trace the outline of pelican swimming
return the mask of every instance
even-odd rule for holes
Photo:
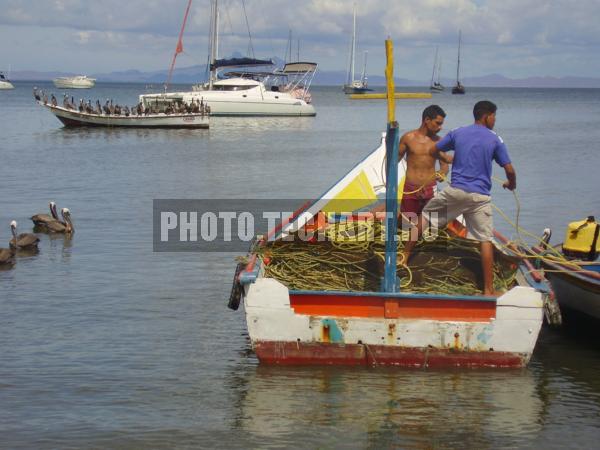
[[[10,247],[16,249],[37,249],[39,238],[35,234],[29,233],[22,233],[17,236],[17,223],[14,219],[10,224],[12,234],[13,238],[9,243]]]
[[[61,215],[64,221],[57,220],[51,221],[44,224],[44,228],[46,232],[51,233],[57,233],[70,234],[74,232],[74,229],[70,214],[70,210],[67,208],[61,208]]]
[[[52,200],[49,204],[50,215],[46,214],[37,214],[31,217],[35,227],[36,226],[42,226],[46,223],[50,221],[59,220],[59,218],[56,212],[56,204]]]
[[[15,249],[0,248],[0,267],[12,266],[15,262],[14,258],[15,254]]]

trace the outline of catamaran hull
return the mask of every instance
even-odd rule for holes
[[[124,116],[104,115],[83,113],[59,107],[54,107],[46,105],[51,111],[65,126],[72,127],[114,127],[147,128],[209,128],[209,120],[207,115],[197,114],[170,115],[158,114],[147,116]]]
[[[291,291],[274,279],[260,277],[253,283],[245,285],[244,303],[248,329],[253,349],[261,363],[288,365],[379,365],[415,367],[524,367],[530,359],[543,321],[543,301],[541,293],[530,287],[517,286],[497,299],[480,297],[453,298],[405,294]]]
[[[245,91],[197,91],[161,94],[149,94],[140,96],[140,101],[151,106],[155,100],[164,101],[168,99],[181,101],[185,103],[200,102],[209,106],[211,116],[285,116],[291,117],[308,116],[317,116],[314,106],[300,99],[291,98],[289,94],[283,93],[278,95],[274,92],[256,88]]]
[[[283,105],[274,103],[260,102],[261,101],[238,102],[214,100],[209,99],[205,101],[211,109],[211,115],[216,116],[308,116],[316,116],[316,111],[312,105],[303,103]]]

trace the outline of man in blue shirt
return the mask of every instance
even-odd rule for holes
[[[504,168],[507,180],[502,186],[512,191],[516,188],[516,175],[504,143],[501,138],[492,131],[496,120],[496,105],[489,101],[480,101],[474,106],[473,113],[475,121],[473,125],[463,127],[452,130],[442,139],[430,147],[431,153],[442,160],[452,161],[445,153],[454,150],[450,185],[436,195],[425,207],[417,228],[420,236],[427,220],[433,228],[441,228],[462,214],[465,219],[469,237],[481,242],[481,254],[484,283],[484,295],[493,296],[500,295],[493,290],[493,229],[490,191],[491,187],[492,160]],[[417,241],[412,239],[405,244],[404,256],[406,263]]]

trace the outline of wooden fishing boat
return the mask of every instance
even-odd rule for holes
[[[196,128],[205,129],[209,128],[209,115],[206,113],[178,113],[169,114],[161,113],[144,115],[130,114],[129,116],[123,115],[89,113],[50,104],[50,103],[37,102],[49,110],[67,127],[117,127],[140,128]]]
[[[545,270],[544,272],[546,277],[550,282],[558,300],[561,310],[570,311],[576,311],[596,320],[600,320],[600,262],[594,262],[572,261],[567,265],[555,262],[544,260],[542,264]]]
[[[600,261],[598,257],[600,250],[599,236],[600,232],[600,224],[596,223],[595,218],[591,216],[586,220],[571,223],[567,230],[564,242],[554,247],[551,251],[540,248],[535,249],[540,257],[539,261],[544,270],[545,276],[551,283],[561,309],[567,312],[577,312],[595,320],[600,320]],[[548,229],[545,234],[549,237],[551,233]]]
[[[544,280],[533,280],[529,269],[498,246],[498,257],[505,257],[515,274],[506,292],[498,298],[486,297],[476,293],[454,294],[445,292],[442,285],[448,283],[449,270],[443,275],[424,274],[423,279],[434,287],[426,293],[417,289],[402,288],[397,276],[397,233],[398,179],[402,184],[407,164],[397,161],[398,129],[390,107],[390,123],[377,148],[317,200],[301,208],[251,247],[247,262],[237,266],[229,307],[236,310],[243,300],[249,335],[253,349],[261,363],[291,365],[315,364],[338,365],[391,365],[415,367],[523,367],[530,359],[542,324],[544,301],[550,289]],[[385,228],[384,277],[379,287],[377,277],[362,289],[355,286],[358,277],[368,278],[367,270],[355,270],[341,277],[348,288],[320,288],[333,274],[308,264],[315,273],[305,288],[298,288],[294,279],[285,279],[274,268],[276,261],[275,250],[304,233],[335,229],[339,211],[348,211],[344,217],[358,217],[361,211],[368,211],[384,195],[389,219]],[[315,241],[314,235],[298,245],[321,260],[320,246],[333,245],[333,240]],[[388,50],[388,93],[393,91],[390,50]],[[289,260],[284,262],[297,277],[304,277],[303,268],[291,267]],[[343,265],[353,256],[348,254],[333,261],[335,265]]]

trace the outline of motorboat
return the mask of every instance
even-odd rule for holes
[[[194,100],[210,107],[210,114],[216,116],[315,116],[316,113],[309,90],[318,65],[311,62],[289,62],[281,69],[259,72],[257,68],[273,66],[273,62],[250,57],[217,59],[218,49],[218,0],[214,0],[211,4],[212,8],[210,48],[209,75],[207,82],[193,86],[191,91],[153,93],[140,95],[139,101],[146,106],[161,104],[165,102],[178,101],[189,103]],[[176,53],[181,49],[180,40]]]
[[[2,72],[0,72],[0,89],[6,90],[7,89],[14,89],[14,86]]]
[[[86,89],[94,87],[96,79],[81,75],[76,76],[68,77],[60,77],[53,80],[54,85],[58,88],[65,89]]]
[[[538,257],[538,264],[544,269],[544,273],[551,283],[561,309],[566,314],[574,312],[600,322],[600,225],[592,215],[585,220],[572,222],[568,225],[563,243],[553,246],[547,246],[552,232],[546,228],[542,241],[546,244],[535,249]]]

